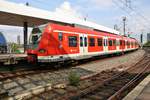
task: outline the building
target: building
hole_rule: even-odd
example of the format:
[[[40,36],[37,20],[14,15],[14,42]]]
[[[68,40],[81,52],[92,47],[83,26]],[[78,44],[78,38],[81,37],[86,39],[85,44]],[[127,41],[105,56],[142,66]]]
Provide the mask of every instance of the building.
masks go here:
[[[147,33],[147,41],[150,41],[150,33]]]

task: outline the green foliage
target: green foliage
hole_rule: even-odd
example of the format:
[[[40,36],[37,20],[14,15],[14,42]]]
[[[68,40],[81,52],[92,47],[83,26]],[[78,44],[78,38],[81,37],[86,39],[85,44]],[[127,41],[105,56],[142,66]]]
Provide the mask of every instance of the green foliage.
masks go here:
[[[15,43],[12,43],[10,44],[12,53],[20,53],[19,49],[18,51],[19,45]]]
[[[70,72],[69,77],[68,77],[70,85],[75,86],[77,86],[78,85],[80,80],[80,76],[75,72]]]
[[[150,46],[150,41],[149,41],[145,43],[144,46]]]
[[[16,50],[15,53],[20,54],[22,52],[20,50]]]

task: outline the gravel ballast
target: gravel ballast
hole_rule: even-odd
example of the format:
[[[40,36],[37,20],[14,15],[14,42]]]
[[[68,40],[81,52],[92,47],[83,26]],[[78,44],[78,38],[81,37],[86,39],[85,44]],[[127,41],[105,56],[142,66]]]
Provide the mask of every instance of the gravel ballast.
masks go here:
[[[19,77],[11,79],[8,79],[0,82],[0,93],[4,91],[7,91],[9,95],[14,95],[23,91],[25,91],[35,87],[42,86],[50,83],[51,84],[58,84],[66,82],[68,82],[68,76],[70,72],[75,72],[81,76],[81,77],[89,75],[94,73],[101,72],[101,71],[114,68],[120,65],[129,66],[133,65],[135,63],[141,59],[145,52],[144,50],[137,50],[137,51],[120,56],[114,57],[110,59],[109,58],[105,58],[103,61],[102,59],[90,62],[86,64],[78,65],[74,68],[68,68],[56,71],[51,72],[43,73],[32,75],[27,75],[24,77]]]
[[[140,60],[140,59],[145,53],[145,51],[143,50],[139,50],[129,53],[123,55],[118,57],[114,57],[110,59],[108,58],[109,59],[105,58],[107,59],[103,58],[106,60],[101,60],[101,59],[97,61],[93,61],[89,64],[86,64],[77,66],[77,67],[85,69],[91,71],[96,72],[100,72],[107,69],[111,69],[116,67],[120,65],[125,66],[131,66],[139,60]]]

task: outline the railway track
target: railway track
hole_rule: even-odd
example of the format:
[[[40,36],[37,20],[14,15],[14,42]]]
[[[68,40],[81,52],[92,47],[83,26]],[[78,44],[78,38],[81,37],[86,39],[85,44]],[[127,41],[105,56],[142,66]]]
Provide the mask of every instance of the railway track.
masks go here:
[[[25,69],[13,71],[4,72],[0,72],[0,81],[7,80],[5,79],[10,79],[18,77],[23,77],[27,75],[32,75],[42,73],[50,72],[55,71],[59,69],[63,69],[67,67],[65,66],[69,66],[72,67],[78,65],[84,65],[90,63],[95,63],[99,61],[108,60],[113,58],[117,58],[120,56],[116,56],[112,55],[111,57],[109,56],[110,57],[104,56],[98,57],[98,60],[96,56],[96,58],[93,58],[81,61],[72,65],[72,63],[70,66],[70,63],[63,65],[59,66],[58,64],[59,68],[56,68],[54,64],[50,65],[49,66],[49,67],[37,65],[38,66],[34,66],[30,64],[30,65],[25,63],[23,66],[27,68]],[[9,67],[11,70],[11,67],[16,67],[21,66],[23,65],[14,65]],[[30,68],[27,67],[31,66],[30,67]]]
[[[91,81],[92,85],[87,88],[86,88],[82,90],[79,89],[76,93],[72,94],[67,93],[69,94],[57,99],[62,99],[60,98],[75,100],[73,99],[80,100],[78,99],[89,100],[107,100],[105,99],[114,100],[119,100],[121,99],[134,87],[145,77],[147,76],[147,75],[150,71],[150,57],[148,53],[143,59],[134,66],[131,67],[125,71],[122,72],[117,74],[110,78],[105,79],[107,80],[102,80],[100,77],[100,75],[96,75],[92,77],[89,78],[89,81]]]
[[[88,81],[86,82],[91,84],[88,84],[84,86],[83,85],[81,89],[79,86],[79,91],[81,92],[83,88],[85,91],[85,89],[93,86],[93,85],[96,86],[98,86],[94,84],[99,84],[97,83],[101,82],[100,85],[101,86],[102,84],[101,83],[108,81],[106,80],[113,78],[111,77],[115,75],[116,76],[116,78],[119,73],[121,76],[122,72],[118,72],[117,70],[117,72],[109,70],[105,71],[104,71],[101,73],[96,74],[95,76],[84,79],[80,82],[84,83],[84,81]],[[19,77],[25,77],[31,75],[43,73],[53,72],[54,70],[57,71],[58,69],[48,69],[44,70],[36,70],[20,71],[22,72],[18,71],[17,71],[9,73],[0,73],[1,77],[0,75],[0,81],[7,80],[7,79],[11,79]],[[54,96],[55,99],[60,99],[65,98],[63,99],[72,98],[82,98],[87,96],[85,95],[86,96],[81,96],[79,95],[80,93],[77,93],[77,96],[76,94],[74,95],[70,94],[72,95],[66,96],[61,94],[57,92],[57,89],[54,89],[53,91],[53,88],[51,92],[50,90],[50,94],[54,94],[57,96]],[[35,95],[30,99],[35,99],[33,98],[37,96],[40,97],[38,96],[42,97],[39,95]],[[70,92],[70,90],[66,90],[68,89],[64,90],[66,92]],[[105,60],[108,59],[112,59],[110,58],[106,58]],[[48,95],[44,97],[50,97]],[[52,96],[49,98],[53,98],[54,97]],[[85,64],[83,63],[78,63],[81,64]],[[86,65],[86,60],[85,63]],[[102,60],[101,58],[100,60]],[[144,62],[143,63],[144,65]],[[91,83],[90,82],[91,80]],[[62,98],[59,98],[60,97]]]
[[[140,61],[133,66],[124,71],[114,71],[110,70],[104,71],[95,75],[81,79],[81,80],[78,86],[77,87],[73,87],[68,84],[66,88],[60,89],[53,88],[49,91],[46,91],[40,94],[34,95],[30,98],[27,99],[34,100],[38,99],[63,100],[85,100],[104,100],[108,99],[111,100],[115,99],[114,100],[118,99],[119,100],[122,98],[135,86],[146,76],[149,71],[150,73],[150,58],[147,53]]]
[[[91,74],[92,72],[84,70],[84,69],[77,68],[71,67],[62,67],[60,68],[49,68],[33,69],[20,71],[8,72],[0,73],[0,99],[6,98],[15,96],[16,95],[20,94],[19,91],[22,90],[24,90],[20,92],[23,93],[29,90],[30,92],[30,88],[35,88],[41,86],[41,87],[47,85],[47,84],[51,84],[54,85],[67,80],[67,76],[70,72],[74,71],[80,73],[80,76],[85,76],[83,75]],[[8,87],[5,85],[8,84]],[[12,86],[13,85],[15,86]],[[18,89],[19,88],[21,89]],[[2,91],[3,90],[5,91]]]
[[[29,69],[28,66],[29,68],[29,64],[25,64],[22,66],[25,66],[28,68],[26,69],[17,70],[15,71],[16,70],[5,72],[0,72],[0,82],[6,81],[9,80],[14,80],[18,78],[25,78],[29,76],[39,75],[40,74],[44,74],[48,73],[49,75],[49,73],[58,72],[61,70],[66,69],[68,69],[68,71],[72,69],[72,65],[68,64],[67,66],[71,66],[69,67],[65,68],[63,64],[60,68],[54,68],[54,65],[52,65],[48,67],[44,66],[46,65],[42,66],[31,66],[31,64]],[[9,93],[7,92],[2,92],[2,94],[0,89],[0,98],[2,95],[2,98],[4,94],[4,96],[8,96]],[[82,62],[81,62],[75,65],[83,65],[88,63],[90,62],[84,61]],[[91,62],[89,63],[93,63],[93,61],[98,61],[95,59],[91,59]],[[105,57],[101,57],[106,59],[110,59],[112,58]],[[21,66],[21,65],[14,65],[11,67]],[[102,59],[97,59],[100,60],[104,60]],[[42,67],[44,68],[39,68]],[[117,57],[116,55],[115,57]]]
[[[150,63],[146,66],[145,66],[144,70],[143,70],[137,74],[133,74],[125,73],[121,75],[116,78],[113,79],[106,82],[102,85],[98,86],[100,85],[95,86],[90,89],[88,89],[84,91],[78,95],[74,97],[74,96],[71,98],[79,97],[77,98],[84,99],[93,99],[91,100],[96,99],[94,100],[98,99],[101,100],[99,99],[107,100],[105,99],[114,100],[119,100],[124,97],[125,94],[123,94],[127,91],[128,93],[132,86],[134,85],[135,87],[135,83],[139,81],[140,79],[145,77],[146,75],[142,73],[145,72],[150,64]],[[91,91],[92,90],[94,91]]]

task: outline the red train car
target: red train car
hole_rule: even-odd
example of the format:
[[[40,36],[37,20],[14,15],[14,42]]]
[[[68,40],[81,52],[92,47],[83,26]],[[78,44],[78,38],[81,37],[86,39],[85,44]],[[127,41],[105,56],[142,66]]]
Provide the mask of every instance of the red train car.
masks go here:
[[[138,42],[133,38],[126,37],[102,30],[100,30],[78,26],[72,25],[65,25],[53,23],[49,23],[44,25],[43,25],[33,28],[30,38],[30,46],[28,50],[27,49],[28,56],[28,60],[31,62],[36,62],[34,61],[41,62],[54,62],[70,60],[77,60],[89,58],[94,56],[98,56],[108,54],[123,52],[138,49]]]

